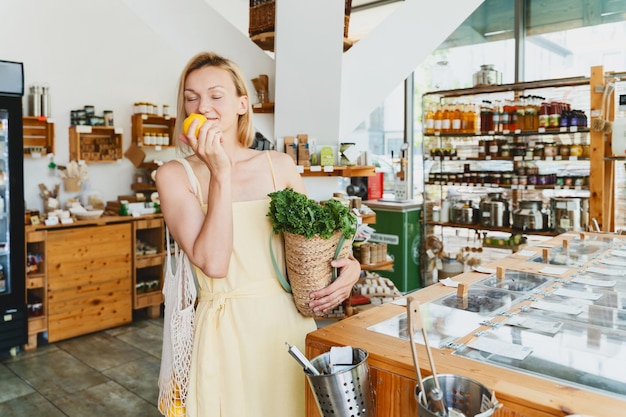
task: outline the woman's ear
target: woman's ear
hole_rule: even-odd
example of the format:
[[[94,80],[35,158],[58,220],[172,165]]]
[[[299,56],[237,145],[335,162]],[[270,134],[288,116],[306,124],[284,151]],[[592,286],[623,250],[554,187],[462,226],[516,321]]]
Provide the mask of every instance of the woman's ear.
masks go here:
[[[249,97],[244,95],[244,96],[239,97],[240,103],[239,109],[238,112],[239,115],[242,115],[248,112],[249,108]]]

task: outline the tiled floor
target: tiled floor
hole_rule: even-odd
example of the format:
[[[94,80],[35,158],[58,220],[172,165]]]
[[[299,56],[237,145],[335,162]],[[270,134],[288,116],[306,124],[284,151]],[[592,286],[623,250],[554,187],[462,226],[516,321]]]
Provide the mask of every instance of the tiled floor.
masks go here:
[[[143,417],[160,416],[157,407],[158,389],[157,384],[162,342],[162,319],[136,318],[132,324],[51,344],[42,344],[34,352],[20,352],[14,357],[0,355],[0,417],[40,416],[45,417],[83,417],[87,416],[102,417],[118,417],[122,416]]]

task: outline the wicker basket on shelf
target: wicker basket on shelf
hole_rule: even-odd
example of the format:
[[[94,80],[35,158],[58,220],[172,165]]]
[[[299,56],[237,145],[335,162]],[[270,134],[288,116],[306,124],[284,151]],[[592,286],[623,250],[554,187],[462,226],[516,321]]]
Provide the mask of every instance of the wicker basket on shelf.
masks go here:
[[[274,32],[275,30],[275,0],[250,0],[249,13],[249,34],[251,38],[257,35]],[[348,38],[348,33],[351,9],[352,0],[345,0],[344,27],[344,38]]]

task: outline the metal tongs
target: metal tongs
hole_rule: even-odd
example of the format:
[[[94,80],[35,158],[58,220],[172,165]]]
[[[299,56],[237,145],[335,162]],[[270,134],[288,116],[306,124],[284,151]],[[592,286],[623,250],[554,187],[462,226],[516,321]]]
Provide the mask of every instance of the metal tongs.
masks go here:
[[[304,355],[295,345],[291,345],[287,342],[285,342],[286,346],[288,347],[288,351],[293,358],[300,364],[306,373],[317,376],[321,374],[311,363]]]
[[[419,304],[413,297],[407,297],[407,324],[414,365],[416,371],[419,388],[427,402],[428,409],[438,415],[444,417],[448,417],[448,408],[438,380],[434,362],[425,327],[424,327]],[[414,335],[418,329],[421,329],[432,373],[434,383],[434,387],[427,393],[425,393],[414,339]]]

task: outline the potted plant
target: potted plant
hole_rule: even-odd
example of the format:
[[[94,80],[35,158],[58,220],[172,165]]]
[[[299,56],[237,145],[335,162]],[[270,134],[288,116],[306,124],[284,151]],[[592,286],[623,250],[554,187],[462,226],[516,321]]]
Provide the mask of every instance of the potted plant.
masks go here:
[[[311,292],[327,286],[334,278],[336,273],[329,263],[334,259],[348,256],[357,225],[356,216],[341,202],[333,199],[319,203],[292,189],[286,189],[268,194],[271,200],[268,214],[275,234],[283,233],[285,244],[285,256],[288,280],[284,279],[274,260],[276,272],[285,290],[292,292],[297,309],[304,315],[310,316],[314,314],[309,306]]]

